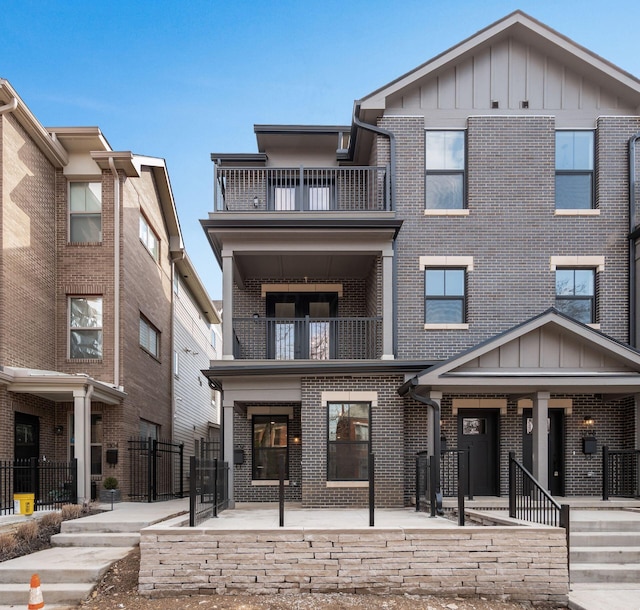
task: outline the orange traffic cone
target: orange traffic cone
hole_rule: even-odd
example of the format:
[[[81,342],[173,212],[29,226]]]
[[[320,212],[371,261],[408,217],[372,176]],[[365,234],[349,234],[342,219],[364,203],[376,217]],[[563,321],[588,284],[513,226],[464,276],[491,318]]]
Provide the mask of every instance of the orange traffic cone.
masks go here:
[[[44,604],[40,581],[38,573],[31,576],[30,587],[30,592],[29,597],[28,610],[38,610],[44,608]]]

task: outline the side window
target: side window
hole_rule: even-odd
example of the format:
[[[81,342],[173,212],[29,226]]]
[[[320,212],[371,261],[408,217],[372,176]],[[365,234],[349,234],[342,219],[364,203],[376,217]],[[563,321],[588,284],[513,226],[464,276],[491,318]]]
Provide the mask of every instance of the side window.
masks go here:
[[[139,326],[139,343],[141,347],[155,357],[159,358],[160,350],[160,332],[147,320],[141,315]]]
[[[556,131],[555,195],[556,209],[589,209],[594,207],[594,131]]]
[[[594,269],[577,268],[556,269],[556,308],[563,313],[585,324],[591,324],[596,322],[596,274]]]
[[[465,205],[465,131],[427,131],[425,138],[425,192],[426,196],[425,205],[426,209],[463,209]]]
[[[426,268],[425,273],[425,324],[461,324],[466,322],[466,305],[465,301],[466,293],[465,269],[455,268]]]
[[[102,225],[101,220],[102,204],[101,200],[102,186],[100,182],[69,182],[69,243],[96,243],[102,241]]]
[[[159,239],[149,224],[144,216],[140,215],[139,226],[139,237],[142,242],[153,258],[157,261],[159,260],[159,255],[160,251],[159,246]]]

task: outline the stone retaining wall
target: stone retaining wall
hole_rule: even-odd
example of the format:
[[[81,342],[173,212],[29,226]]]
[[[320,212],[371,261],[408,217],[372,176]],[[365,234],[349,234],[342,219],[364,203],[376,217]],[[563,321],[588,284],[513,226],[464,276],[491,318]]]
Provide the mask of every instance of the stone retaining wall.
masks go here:
[[[180,594],[211,594],[321,592],[426,594],[477,596],[563,605],[568,601],[567,547],[564,530],[544,527],[468,527],[447,530],[403,528],[344,530],[293,529],[273,530],[222,530],[168,526],[167,522],[141,531],[140,593],[147,596],[158,597]]]

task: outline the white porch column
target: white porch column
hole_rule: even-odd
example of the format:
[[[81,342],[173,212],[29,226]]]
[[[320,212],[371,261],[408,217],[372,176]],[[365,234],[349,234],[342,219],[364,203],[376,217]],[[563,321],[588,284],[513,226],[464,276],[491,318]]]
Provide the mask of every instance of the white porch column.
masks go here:
[[[80,504],[90,501],[91,497],[91,487],[90,483],[91,471],[91,429],[90,425],[91,417],[91,395],[93,388],[88,389],[73,390],[74,406],[74,454],[77,461],[77,500]]]
[[[234,360],[233,351],[234,343],[233,336],[233,253],[223,250],[222,255],[223,289],[223,320],[222,324],[223,338],[223,352],[222,359],[227,360]]]
[[[382,261],[382,307],[383,327],[382,360],[394,360],[393,335],[394,316],[393,307],[393,252],[383,252]]]
[[[223,438],[224,454],[223,459],[228,465],[228,487],[229,507],[232,508],[235,506],[234,493],[234,409],[233,404],[223,404]]]
[[[537,392],[533,399],[533,404],[532,459],[532,473],[544,490],[549,490],[548,471],[548,404],[550,397],[550,392]]]

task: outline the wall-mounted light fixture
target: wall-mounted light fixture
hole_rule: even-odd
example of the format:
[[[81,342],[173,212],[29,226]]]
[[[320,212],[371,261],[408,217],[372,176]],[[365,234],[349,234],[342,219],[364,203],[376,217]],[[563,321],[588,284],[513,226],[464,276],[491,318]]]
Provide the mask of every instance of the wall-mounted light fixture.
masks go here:
[[[590,428],[594,426],[595,422],[593,418],[590,416],[584,416],[583,423],[583,425]]]
[[[56,436],[60,436],[63,434],[64,430],[63,426],[61,425],[57,425],[55,426],[54,427],[54,433]]]
[[[254,196],[253,200],[253,204],[254,208],[258,208],[259,206],[260,201],[258,197],[259,196]]]
[[[293,439],[293,444],[297,445],[301,444],[301,438],[298,436],[294,436]]]

